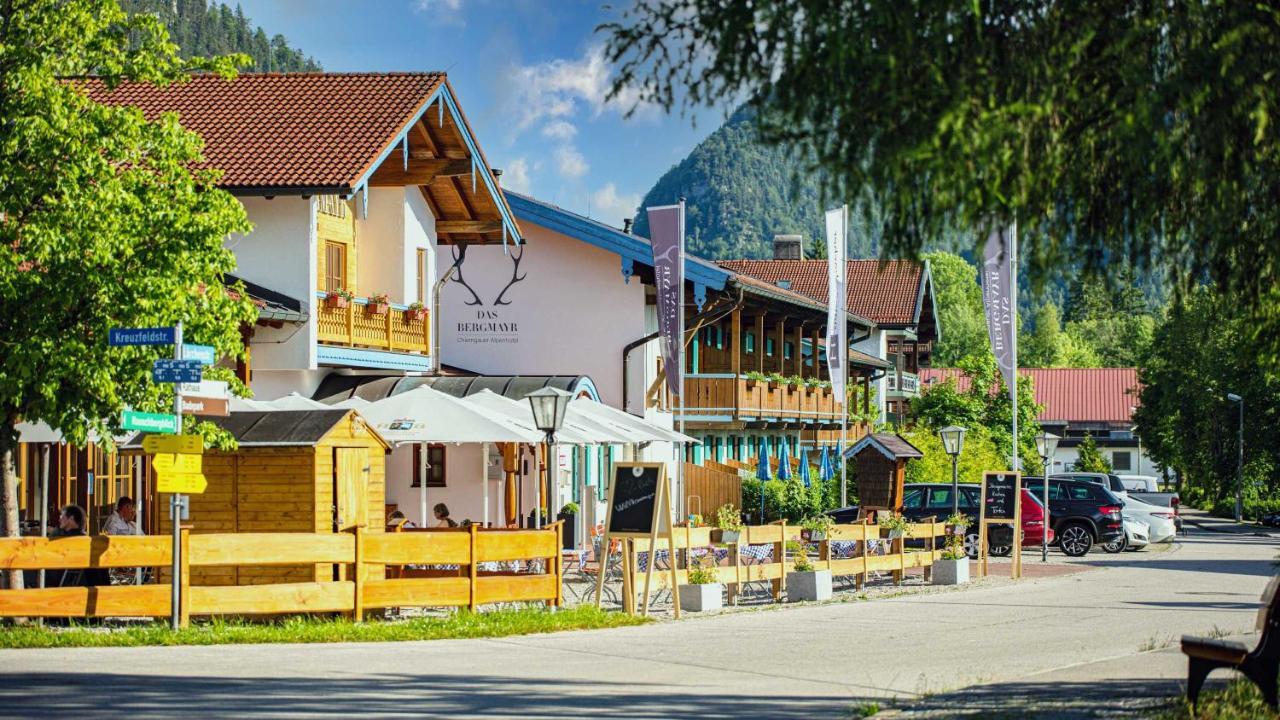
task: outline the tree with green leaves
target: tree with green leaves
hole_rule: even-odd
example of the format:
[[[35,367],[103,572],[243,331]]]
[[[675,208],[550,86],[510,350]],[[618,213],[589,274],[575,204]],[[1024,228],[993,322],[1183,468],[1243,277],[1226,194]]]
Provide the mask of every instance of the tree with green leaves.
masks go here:
[[[918,426],[912,430],[904,433],[904,437],[923,454],[922,458],[908,462],[906,468],[906,482],[950,483],[952,475],[951,457],[947,454],[936,429]],[[998,451],[988,429],[981,425],[969,425],[967,429],[957,468],[959,481],[966,483],[980,483],[984,472],[998,470],[1008,470],[1010,457]]]
[[[233,255],[222,246],[227,235],[250,231],[243,207],[229,194],[216,188],[217,172],[201,169],[200,137],[183,130],[173,114],[148,122],[136,108],[103,106],[90,100],[72,77],[94,74],[108,86],[131,80],[161,84],[182,81],[191,71],[212,71],[230,76],[243,58],[181,59],[159,22],[150,15],[126,16],[114,0],[5,0],[0,7],[0,261],[0,335],[5,341],[0,371],[0,452],[3,534],[18,535],[17,479],[14,467],[18,421],[44,421],[80,446],[94,433],[105,439],[120,431],[120,414],[126,407],[171,413],[174,389],[150,383],[152,362],[173,352],[167,346],[108,347],[108,333],[111,328],[168,326],[183,321],[188,341],[213,345],[224,358],[243,355],[240,327],[257,316],[245,293],[227,293],[222,277],[236,266]],[[9,587],[21,587],[21,575],[13,572]]]
[[[1017,222],[1020,244],[1035,281],[1075,264],[1096,277],[1128,264],[1140,273],[1169,274],[1184,289],[1208,276],[1256,315],[1254,337],[1280,358],[1280,353],[1280,178],[1280,135],[1271,119],[1280,115],[1280,21],[1272,4],[1224,1],[1155,3],[1127,0],[1099,3],[966,2],[961,0],[764,0],[752,3],[657,0],[635,4],[601,28],[616,73],[613,91],[671,110],[747,100],[756,110],[757,133],[763,142],[795,146],[826,184],[828,197],[853,199],[869,188],[883,215],[884,256],[912,255],[950,226],[984,231]]]
[[[1095,440],[1091,434],[1087,434],[1078,447],[1078,457],[1074,464],[1074,470],[1082,472],[1109,473],[1113,471],[1110,461],[1101,453]]]
[[[960,256],[949,252],[926,253],[924,258],[929,264],[939,321],[943,331],[941,340],[937,344],[933,359],[934,364],[941,367],[954,367],[964,357],[989,352],[986,324],[978,278],[977,268]]]

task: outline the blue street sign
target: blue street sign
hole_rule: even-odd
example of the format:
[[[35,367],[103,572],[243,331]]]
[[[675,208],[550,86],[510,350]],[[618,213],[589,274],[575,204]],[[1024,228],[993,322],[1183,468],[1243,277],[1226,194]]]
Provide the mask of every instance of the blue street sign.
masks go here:
[[[213,346],[183,343],[182,355],[184,360],[197,360],[204,365],[213,365],[216,361],[216,352]]]
[[[200,382],[202,375],[202,363],[198,360],[182,360],[164,359],[154,361],[152,377],[155,383],[173,383]]]
[[[159,327],[157,328],[113,328],[109,330],[109,346],[158,345],[174,344],[176,338],[174,327]]]

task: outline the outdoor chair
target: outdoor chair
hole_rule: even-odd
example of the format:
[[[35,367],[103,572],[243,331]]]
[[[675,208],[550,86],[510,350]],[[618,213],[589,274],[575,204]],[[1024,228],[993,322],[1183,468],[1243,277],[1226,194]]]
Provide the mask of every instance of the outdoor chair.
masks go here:
[[[1276,612],[1280,603],[1280,576],[1271,580],[1262,596],[1263,604],[1258,613],[1257,627],[1262,633],[1256,647],[1251,650],[1241,643],[1210,638],[1184,636],[1181,642],[1182,652],[1187,655],[1189,665],[1187,694],[1194,707],[1207,676],[1214,670],[1220,668],[1235,669],[1250,679],[1261,691],[1265,700],[1273,709],[1277,708],[1277,676],[1280,670],[1280,617]]]
[[[583,563],[582,572],[588,581],[587,586],[581,597],[582,602],[587,602],[595,595],[598,572],[604,571],[604,594],[608,596],[611,602],[618,603],[620,599],[616,591],[610,584],[611,579],[621,580],[622,570],[621,541],[616,539],[610,541],[607,551],[602,551],[603,528],[599,527],[599,532],[592,532],[593,556],[596,562],[594,567]]]

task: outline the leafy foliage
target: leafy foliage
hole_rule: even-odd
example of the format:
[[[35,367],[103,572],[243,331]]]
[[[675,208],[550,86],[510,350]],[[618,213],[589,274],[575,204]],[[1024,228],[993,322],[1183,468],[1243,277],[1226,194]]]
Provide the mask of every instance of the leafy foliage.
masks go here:
[[[955,382],[950,380],[927,389],[917,398],[913,399],[911,413],[923,429],[934,432],[949,425],[957,425],[967,428],[972,435],[978,427],[984,428],[1000,457],[1012,458],[1012,402],[992,355],[986,354],[964,358],[959,364],[961,371],[970,378],[970,388],[960,393]],[[1021,375],[1018,379],[1019,454],[1024,460],[1037,457],[1034,439],[1041,429],[1037,420],[1040,408],[1035,402],[1033,380]],[[966,446],[971,442],[966,435]]]
[[[918,428],[902,434],[905,439],[922,452],[923,457],[907,463],[905,480],[909,483],[950,483],[952,476],[951,458],[947,453],[935,429]],[[962,450],[959,457],[958,472],[959,481],[963,483],[981,483],[983,472],[1009,469],[1009,458],[997,450],[990,433],[984,426],[975,425],[968,428]]]
[[[942,337],[937,344],[933,361],[938,367],[953,367],[964,358],[989,352],[986,326],[977,268],[959,255],[946,252],[926,253],[925,258],[929,263]]]
[[[1082,472],[1109,473],[1113,470],[1111,464],[1100,451],[1095,440],[1091,434],[1087,434],[1078,447],[1078,457],[1074,464],[1074,470]]]
[[[108,438],[117,432],[123,408],[166,411],[172,407],[172,388],[150,383],[152,361],[173,352],[165,346],[107,347],[108,330],[115,327],[157,327],[184,321],[188,341],[214,345],[220,357],[242,356],[241,326],[257,317],[245,293],[228,294],[221,279],[236,266],[233,254],[222,246],[226,236],[250,230],[243,206],[229,194],[216,188],[217,172],[197,168],[202,158],[200,137],[182,130],[173,114],[148,123],[136,108],[102,106],[91,101],[76,84],[59,78],[96,73],[108,86],[129,80],[164,84],[183,80],[190,71],[209,70],[230,76],[242,58],[182,59],[153,15],[126,17],[114,0],[31,0],[11,10],[0,24],[0,195],[0,319],[6,344],[0,374],[0,440],[6,532],[17,534],[16,480],[12,464],[18,419],[47,422],[75,444],[83,444],[91,431]]]
[[[166,27],[170,37],[179,47],[182,57],[223,55],[233,53],[245,53],[253,61],[248,69],[259,72],[317,72],[323,69],[318,62],[290,46],[283,35],[277,34],[269,39],[263,28],[253,26],[238,3],[233,9],[224,3],[210,3],[205,0],[121,0],[121,4],[128,14],[147,13],[155,15]]]
[[[912,255],[948,226],[983,230],[1017,220],[1021,244],[1035,276],[1045,278],[1068,261],[1097,276],[1125,263],[1144,273],[1170,273],[1185,289],[1208,275],[1261,319],[1253,334],[1275,357],[1280,347],[1280,205],[1280,139],[1271,120],[1280,110],[1274,77],[1280,68],[1280,27],[1271,4],[1214,2],[1152,4],[1135,0],[1095,3],[970,2],[793,0],[747,3],[656,0],[631,6],[618,21],[604,25],[608,60],[619,66],[613,93],[630,88],[637,99],[671,109],[750,99],[759,139],[812,159],[812,173],[833,198],[855,199],[869,190],[879,213],[883,253]]]

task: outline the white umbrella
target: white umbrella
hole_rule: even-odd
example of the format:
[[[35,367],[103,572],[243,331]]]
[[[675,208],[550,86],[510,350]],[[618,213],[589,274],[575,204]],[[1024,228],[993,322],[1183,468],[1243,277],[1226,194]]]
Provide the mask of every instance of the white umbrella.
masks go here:
[[[265,401],[232,396],[229,400],[229,409],[233,412],[260,411],[272,411],[277,410],[271,404]]]
[[[329,405],[306,397],[296,392],[293,392],[288,395],[278,399],[266,402],[274,409],[290,411],[319,409],[320,410],[333,409]]]
[[[485,389],[475,394],[465,397],[464,401],[494,412],[501,413],[524,426],[538,433],[529,403],[512,399]],[[617,432],[610,432],[602,428],[582,425],[566,417],[565,424],[555,437],[557,444],[581,445],[594,444],[618,444],[631,441]]]
[[[567,415],[576,422],[591,422],[619,429],[629,436],[628,442],[672,442],[699,443],[696,439],[671,430],[666,429],[626,412],[587,398],[578,397],[570,402]]]
[[[333,408],[344,408],[362,410],[373,404],[370,401],[358,396],[353,396],[327,406]]]
[[[421,386],[412,390],[394,395],[357,409],[382,436],[392,444],[415,443],[460,443],[505,442],[538,443],[542,441],[543,435],[535,429],[526,427],[502,415],[425,386]]]

